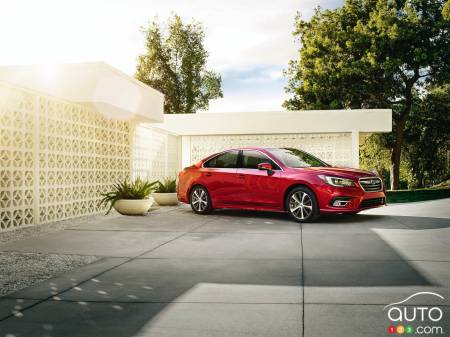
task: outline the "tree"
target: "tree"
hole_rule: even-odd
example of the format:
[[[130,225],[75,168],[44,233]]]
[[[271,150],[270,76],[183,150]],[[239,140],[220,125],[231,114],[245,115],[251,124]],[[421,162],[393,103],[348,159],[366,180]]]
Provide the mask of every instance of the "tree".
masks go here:
[[[450,76],[450,40],[449,33],[450,21],[443,16],[445,1],[433,0],[347,0],[342,7],[332,10],[322,10],[318,7],[309,22],[297,17],[294,34],[300,42],[299,60],[291,61],[286,72],[289,81],[285,90],[293,96],[284,102],[284,106],[289,109],[334,108],[393,108],[393,134],[387,137],[390,142],[390,163],[391,189],[398,189],[400,162],[405,129],[413,107],[414,97],[422,92],[424,86],[430,83],[448,83]]]
[[[424,187],[436,184],[449,178],[450,158],[450,85],[446,85],[439,87],[433,87],[429,89],[426,95],[411,113],[411,118],[408,120],[405,135],[405,153],[409,161],[413,178],[417,187]]]
[[[368,171],[377,172],[387,186],[390,186],[390,152],[387,146],[388,137],[383,134],[372,134],[363,141],[360,146],[360,167]],[[410,188],[415,186],[411,166],[409,161],[409,157],[403,150],[400,165],[400,183],[399,187],[402,189]]]
[[[165,94],[164,113],[194,113],[200,109],[207,109],[209,105],[209,100],[222,97],[221,84],[221,75],[206,69],[208,54],[203,45],[204,33],[202,26],[194,20],[185,25],[177,14],[168,19],[167,34],[163,34],[159,23],[155,20],[144,32],[146,36],[146,52],[138,57],[136,78]]]

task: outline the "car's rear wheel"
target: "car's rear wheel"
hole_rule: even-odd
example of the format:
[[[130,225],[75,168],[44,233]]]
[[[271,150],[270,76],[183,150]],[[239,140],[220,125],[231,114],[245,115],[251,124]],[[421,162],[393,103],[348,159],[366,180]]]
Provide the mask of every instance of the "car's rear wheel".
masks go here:
[[[310,222],[316,219],[319,215],[318,204],[315,196],[313,192],[309,189],[305,187],[296,187],[289,193],[286,199],[286,208],[290,215],[295,221],[300,222]]]
[[[190,194],[190,204],[192,209],[195,213],[202,214],[206,214],[210,212],[211,212],[212,208],[211,199],[207,190],[202,186],[194,186]]]

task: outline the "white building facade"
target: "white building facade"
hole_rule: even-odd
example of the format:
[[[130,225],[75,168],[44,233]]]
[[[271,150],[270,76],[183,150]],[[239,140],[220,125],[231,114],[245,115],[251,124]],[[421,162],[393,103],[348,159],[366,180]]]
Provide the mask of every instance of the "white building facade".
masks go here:
[[[334,165],[355,167],[359,166],[359,143],[369,133],[391,131],[391,110],[343,110],[276,112],[210,113],[163,115],[163,94],[103,63],[89,63],[49,67],[0,67],[0,231],[103,212],[98,203],[101,193],[107,191],[113,183],[136,176],[152,180],[175,176],[178,171],[208,155],[229,148],[245,146],[290,147],[303,149]]]

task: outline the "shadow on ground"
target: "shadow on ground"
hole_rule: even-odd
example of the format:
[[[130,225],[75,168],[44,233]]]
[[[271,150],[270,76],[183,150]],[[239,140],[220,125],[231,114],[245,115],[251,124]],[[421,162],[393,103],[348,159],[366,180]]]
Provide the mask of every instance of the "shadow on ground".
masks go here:
[[[81,269],[2,298],[0,330],[5,337],[33,336],[103,336],[112,337],[151,336],[209,336],[300,336],[302,332],[302,312],[304,303],[331,303],[358,304],[381,306],[390,303],[394,293],[397,298],[416,290],[433,289],[449,292],[450,247],[441,242],[437,231],[450,227],[449,219],[423,218],[378,215],[326,216],[315,223],[302,225],[292,222],[286,214],[279,213],[221,210],[207,216],[189,217],[175,225],[178,231],[188,228],[186,232],[137,256],[121,258],[112,256]],[[160,223],[151,225],[160,218],[151,216],[132,219],[134,224],[144,231],[143,223],[150,224],[145,234],[150,236],[161,230]],[[414,235],[410,238],[409,247],[397,246],[398,235],[413,235],[416,230],[433,236],[431,244],[424,243]],[[433,246],[439,254],[434,258],[435,251],[429,251],[426,259],[411,258],[413,253],[430,250]],[[114,222],[114,230],[121,228],[126,232],[126,218]],[[72,232],[82,229],[73,228],[57,238],[69,240]],[[107,235],[111,231],[106,221],[97,227]],[[170,231],[171,219],[164,218],[165,229]],[[35,245],[41,249],[44,242],[36,238]],[[97,231],[94,223],[89,231]],[[193,226],[201,221],[203,226]],[[384,331],[384,320],[380,328]]]

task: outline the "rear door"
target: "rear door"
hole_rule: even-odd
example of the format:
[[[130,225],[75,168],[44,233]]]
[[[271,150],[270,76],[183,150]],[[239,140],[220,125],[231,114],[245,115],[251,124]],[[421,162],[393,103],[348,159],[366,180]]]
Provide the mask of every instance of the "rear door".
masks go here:
[[[241,192],[238,194],[239,202],[248,206],[268,208],[281,208],[280,200],[282,200],[280,182],[282,175],[281,168],[265,154],[256,150],[243,150],[239,162],[239,166],[237,172]],[[260,170],[256,167],[260,163],[268,163],[272,164],[273,170],[273,174],[269,175],[267,171]]]
[[[220,154],[205,162],[202,169],[202,182],[208,190],[212,199],[213,207],[217,207],[224,206],[236,203],[237,193],[239,193],[238,189],[237,168],[238,155],[239,151],[235,150],[231,150]]]

